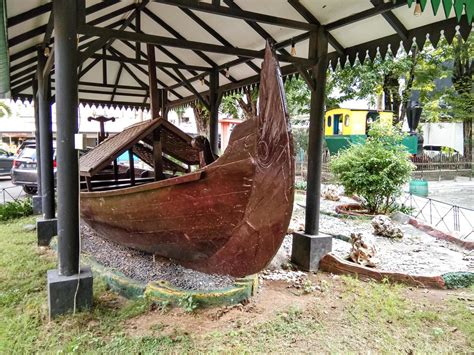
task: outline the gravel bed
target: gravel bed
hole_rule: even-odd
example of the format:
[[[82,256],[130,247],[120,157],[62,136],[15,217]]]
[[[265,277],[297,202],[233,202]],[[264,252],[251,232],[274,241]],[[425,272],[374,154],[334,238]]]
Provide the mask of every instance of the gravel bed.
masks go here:
[[[153,255],[125,247],[101,238],[92,230],[82,224],[81,229],[82,251],[86,254],[94,257],[100,264],[117,270],[129,277],[135,280],[146,283],[153,281],[164,280],[169,282],[176,287],[186,290],[203,290],[203,291],[227,288],[234,284],[235,278],[229,276],[212,274],[208,274],[185,268],[166,259],[157,257],[153,260]]]
[[[464,271],[474,272],[474,251],[469,251],[448,241],[438,240],[408,224],[400,225],[404,233],[404,237],[400,239],[392,239],[373,235],[373,229],[370,223],[370,219],[357,219],[339,218],[324,214],[324,212],[334,213],[334,208],[337,204],[356,202],[344,196],[340,201],[335,202],[321,199],[320,231],[324,233],[347,236],[354,232],[363,234],[365,240],[376,247],[376,264],[378,269],[395,272],[401,272],[416,275],[439,275],[447,272]],[[305,209],[300,206],[305,204],[300,197],[296,201],[290,226],[292,230],[303,230]],[[342,258],[347,258],[351,248],[350,243],[334,238],[333,243],[333,253]],[[288,262],[291,254],[292,236],[287,235],[278,254],[280,259]]]

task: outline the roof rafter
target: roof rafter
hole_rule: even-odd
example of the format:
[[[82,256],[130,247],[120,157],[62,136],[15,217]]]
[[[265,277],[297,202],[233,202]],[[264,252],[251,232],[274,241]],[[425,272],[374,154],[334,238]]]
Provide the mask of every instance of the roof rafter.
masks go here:
[[[392,11],[387,11],[381,14],[389,25],[395,30],[403,41],[404,43],[408,43],[408,31],[405,27],[400,21],[393,13]],[[371,3],[375,6],[379,6],[383,2],[380,0],[371,0]]]
[[[115,57],[111,55],[98,54],[94,54],[89,58],[92,58],[110,61],[122,62],[138,64],[143,65],[147,65],[147,61],[144,59],[139,59],[127,57],[119,58]],[[213,68],[208,67],[182,64],[157,61],[156,64],[157,68],[170,68],[187,69],[191,69],[199,71],[209,71]]]
[[[325,25],[326,30],[330,31],[338,28],[346,26],[353,23],[367,19],[374,16],[379,15],[405,5],[407,4],[407,0],[394,0],[393,2],[383,3],[373,8],[346,17]]]
[[[190,10],[186,8],[179,8],[212,36],[222,44],[226,46],[228,46],[235,47],[215,30]],[[247,62],[246,64],[253,70],[258,73],[261,70],[252,62]]]
[[[111,46],[111,44],[117,39],[110,36],[103,35],[99,38],[90,44],[86,51],[80,53],[79,58],[79,63],[81,64],[88,58],[98,50],[103,47],[107,48]],[[146,7],[150,0],[143,0],[143,2],[137,5],[136,5],[135,9],[127,18],[122,24],[118,30],[119,31],[123,31],[133,20],[137,15],[139,11]]]
[[[90,36],[95,36],[103,38],[112,38],[128,40],[133,42],[138,41],[145,43],[155,44],[186,49],[193,49],[217,53],[253,58],[264,58],[264,51],[260,50],[260,51],[238,48],[234,48],[200,42],[184,40],[148,34],[122,31],[85,25],[78,28],[78,33]],[[278,57],[280,61],[303,64],[314,64],[314,61],[305,58],[295,57],[279,54]]]
[[[144,11],[152,20],[161,26],[177,39],[187,41],[187,39],[183,36],[171,26],[169,25],[154,13],[147,9],[146,10],[148,11]],[[217,64],[201,51],[197,50],[193,50],[194,54],[195,53],[212,66],[215,67]],[[236,78],[231,78],[231,81],[238,81],[234,79]]]
[[[288,2],[305,20],[318,26],[321,26],[320,22],[317,19],[303,4],[301,4],[299,0],[288,0]],[[342,54],[344,50],[344,48],[330,33],[326,31],[328,36],[328,40],[332,47],[340,54]]]
[[[317,29],[314,25],[303,22],[288,19],[249,11],[210,4],[193,0],[154,0],[154,2],[188,8],[194,10],[205,12],[213,14],[247,20],[254,22],[259,22],[279,26],[297,29],[308,30]]]

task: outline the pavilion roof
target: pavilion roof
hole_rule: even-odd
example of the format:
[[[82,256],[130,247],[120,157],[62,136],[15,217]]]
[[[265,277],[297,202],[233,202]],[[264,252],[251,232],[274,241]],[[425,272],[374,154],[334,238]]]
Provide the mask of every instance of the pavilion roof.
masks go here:
[[[466,40],[472,30],[472,18],[474,11],[474,0],[443,0],[444,12],[440,6],[440,0],[420,0],[423,11],[422,16],[414,16],[412,0],[212,0],[200,1],[186,0],[124,1],[110,0],[104,1],[86,0],[86,26],[79,30],[80,68],[79,97],[82,103],[142,107],[149,105],[146,44],[137,44],[137,32],[145,34],[148,42],[155,45],[158,86],[167,89],[170,106],[188,103],[196,98],[196,94],[207,95],[209,71],[217,67],[220,72],[219,80],[222,93],[257,84],[266,39],[275,40],[283,75],[290,75],[313,64],[308,59],[309,33],[322,25],[328,33],[329,39],[328,65],[352,65],[358,57],[360,61],[372,59],[379,53],[384,57],[388,51],[396,52],[400,48],[410,50],[414,40],[421,48],[427,39],[435,46],[442,35],[450,42],[458,31]],[[10,92],[13,98],[31,98],[33,91],[32,85],[36,71],[38,50],[52,54],[54,34],[51,12],[52,2],[44,0],[0,0],[6,7],[6,23],[9,58],[0,59],[0,76],[9,61]],[[53,93],[55,76],[53,67],[51,72]],[[296,57],[290,54],[293,43],[296,50]]]

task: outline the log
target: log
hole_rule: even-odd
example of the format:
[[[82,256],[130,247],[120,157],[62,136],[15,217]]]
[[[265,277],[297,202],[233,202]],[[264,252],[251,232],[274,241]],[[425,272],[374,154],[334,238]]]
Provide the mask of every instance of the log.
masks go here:
[[[439,275],[435,276],[412,275],[401,273],[385,271],[374,268],[365,267],[343,259],[329,253],[322,258],[319,265],[320,270],[336,274],[354,275],[362,280],[373,279],[371,280],[381,281],[385,279],[389,280],[391,282],[396,282],[418,287],[440,289],[447,289],[443,277]]]

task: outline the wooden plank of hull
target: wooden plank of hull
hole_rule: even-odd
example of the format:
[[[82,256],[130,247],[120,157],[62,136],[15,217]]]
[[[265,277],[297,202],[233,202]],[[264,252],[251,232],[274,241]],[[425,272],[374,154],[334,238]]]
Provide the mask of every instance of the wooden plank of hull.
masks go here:
[[[271,52],[267,49],[262,75],[259,105],[260,116],[241,124],[234,129],[228,148],[220,158],[200,171],[199,179],[192,179],[184,182],[173,179],[115,191],[81,193],[81,216],[84,221],[104,237],[133,248],[157,254],[174,259],[187,267],[210,273],[227,274],[240,277],[258,272],[268,264],[279,248],[287,230],[293,206],[294,164],[292,138],[289,129],[283,90],[279,68]],[[167,186],[159,185],[166,182]]]

